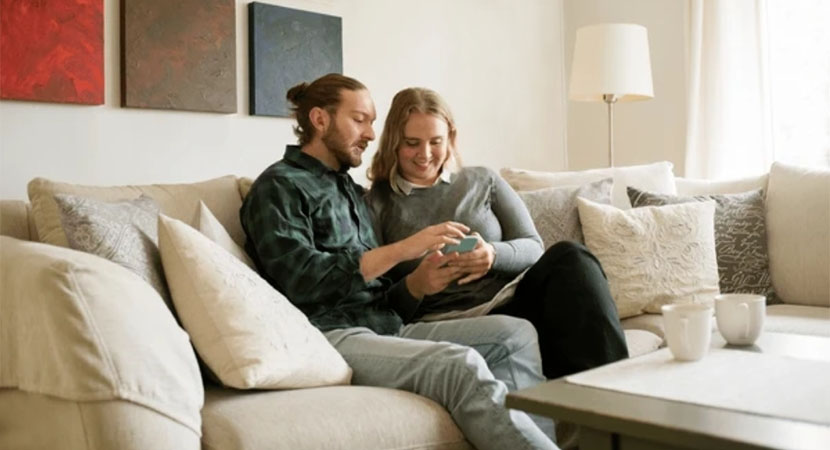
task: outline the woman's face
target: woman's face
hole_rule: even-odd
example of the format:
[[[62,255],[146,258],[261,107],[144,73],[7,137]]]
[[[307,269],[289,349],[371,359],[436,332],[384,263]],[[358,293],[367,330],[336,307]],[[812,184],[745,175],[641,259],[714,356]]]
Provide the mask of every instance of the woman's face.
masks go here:
[[[443,166],[449,155],[449,146],[448,125],[442,118],[432,115],[419,112],[412,112],[409,117],[404,128],[404,135],[398,151],[399,173],[409,182],[420,185],[432,185],[440,174]]]

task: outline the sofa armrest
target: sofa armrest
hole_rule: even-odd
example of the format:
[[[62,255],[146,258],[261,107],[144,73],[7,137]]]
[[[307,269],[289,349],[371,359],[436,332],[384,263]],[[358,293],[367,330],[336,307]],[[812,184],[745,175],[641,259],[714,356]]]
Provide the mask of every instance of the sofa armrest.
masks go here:
[[[0,386],[81,402],[113,400],[127,400],[165,415],[201,434],[200,410],[204,400],[203,386],[196,358],[186,333],[180,328],[156,291],[136,275],[124,268],[97,256],[59,247],[0,236]]]

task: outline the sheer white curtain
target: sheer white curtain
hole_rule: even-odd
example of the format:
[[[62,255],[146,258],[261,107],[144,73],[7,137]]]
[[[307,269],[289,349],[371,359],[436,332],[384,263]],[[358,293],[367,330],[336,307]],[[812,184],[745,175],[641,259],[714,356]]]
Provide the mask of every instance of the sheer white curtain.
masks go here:
[[[687,40],[689,65],[687,146],[686,151],[686,176],[694,178],[733,178],[763,173],[768,170],[773,158],[769,84],[767,67],[766,20],[766,0],[690,0],[689,23]]]

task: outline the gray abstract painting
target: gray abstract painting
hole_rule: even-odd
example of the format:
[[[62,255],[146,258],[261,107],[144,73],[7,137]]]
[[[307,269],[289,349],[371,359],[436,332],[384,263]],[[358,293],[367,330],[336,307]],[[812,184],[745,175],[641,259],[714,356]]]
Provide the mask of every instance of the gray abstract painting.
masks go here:
[[[284,117],[290,117],[289,105],[285,97],[289,88],[303,81],[309,82],[328,73],[342,73],[342,18],[255,2],[251,2],[249,8],[250,114],[254,115]]]

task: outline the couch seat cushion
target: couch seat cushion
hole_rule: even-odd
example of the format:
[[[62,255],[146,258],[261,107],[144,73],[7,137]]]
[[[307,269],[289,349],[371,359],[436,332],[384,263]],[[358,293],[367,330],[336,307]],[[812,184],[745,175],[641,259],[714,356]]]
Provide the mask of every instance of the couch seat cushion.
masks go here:
[[[821,336],[830,337],[830,308],[826,307],[791,305],[781,304],[783,305],[773,305],[768,307],[764,330],[774,332]]]
[[[358,386],[334,386],[297,390],[246,392],[207,386],[203,413],[203,450],[228,450],[282,448],[295,450],[312,449],[438,449],[442,450],[471,448],[447,412],[436,403],[424,397],[403,391],[383,388]]]

